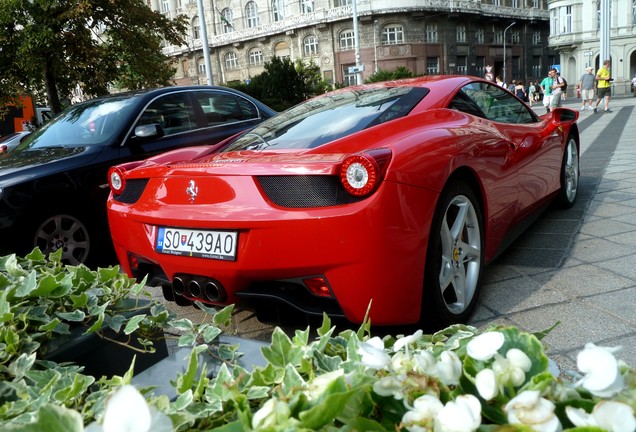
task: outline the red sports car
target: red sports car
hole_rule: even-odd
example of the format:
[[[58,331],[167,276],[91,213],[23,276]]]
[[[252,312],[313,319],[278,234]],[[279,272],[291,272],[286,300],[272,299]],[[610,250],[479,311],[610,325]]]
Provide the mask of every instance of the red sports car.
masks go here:
[[[130,276],[163,286],[165,297],[181,303],[192,300],[218,305],[237,303],[263,310],[282,303],[309,314],[326,313],[360,323],[368,308],[373,325],[420,323],[441,326],[466,320],[476,305],[481,271],[552,199],[570,207],[576,198],[579,178],[579,135],[576,112],[562,107],[541,117],[508,91],[488,81],[469,76],[439,76],[345,88],[299,104],[240,135],[214,146],[190,148],[111,168],[108,209],[111,232],[120,263]]]

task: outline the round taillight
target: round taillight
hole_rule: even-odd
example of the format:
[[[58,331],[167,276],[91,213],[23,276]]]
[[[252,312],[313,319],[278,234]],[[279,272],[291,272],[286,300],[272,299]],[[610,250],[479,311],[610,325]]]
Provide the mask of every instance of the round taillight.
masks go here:
[[[114,194],[121,194],[125,188],[125,182],[122,170],[117,167],[113,167],[109,169],[108,177],[109,185]]]
[[[353,155],[346,158],[341,165],[340,179],[347,192],[355,196],[365,196],[372,192],[377,187],[379,169],[377,163],[372,157],[365,155]]]
[[[4,153],[8,151],[8,146],[6,145],[0,145],[0,154]]]

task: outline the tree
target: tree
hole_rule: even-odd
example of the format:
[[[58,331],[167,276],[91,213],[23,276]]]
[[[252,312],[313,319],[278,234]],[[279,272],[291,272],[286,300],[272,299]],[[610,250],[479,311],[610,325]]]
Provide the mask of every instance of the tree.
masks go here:
[[[365,80],[365,83],[370,83],[386,81],[401,79],[410,78],[414,76],[412,72],[408,68],[404,66],[398,66],[395,70],[391,71],[380,69],[372,75]]]
[[[148,8],[143,0],[1,0],[0,5],[0,105],[25,92],[45,92],[52,111],[56,113],[62,110],[61,99],[70,96],[76,85],[80,85],[85,95],[96,96],[108,93],[109,83],[132,89],[169,84],[173,71],[161,52],[161,45],[164,40],[176,45],[182,44],[186,28],[185,16],[172,20]]]

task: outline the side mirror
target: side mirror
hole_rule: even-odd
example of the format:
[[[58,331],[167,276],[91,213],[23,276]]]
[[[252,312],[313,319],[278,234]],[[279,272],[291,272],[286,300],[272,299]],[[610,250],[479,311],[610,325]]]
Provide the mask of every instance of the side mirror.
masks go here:
[[[140,125],[134,128],[134,137],[146,139],[144,138],[160,137],[164,136],[164,132],[162,127],[158,124],[148,124],[144,125]]]
[[[560,125],[564,123],[570,123],[575,121],[578,119],[579,115],[578,111],[573,110],[564,108],[556,108],[551,114],[552,120],[555,124]]]

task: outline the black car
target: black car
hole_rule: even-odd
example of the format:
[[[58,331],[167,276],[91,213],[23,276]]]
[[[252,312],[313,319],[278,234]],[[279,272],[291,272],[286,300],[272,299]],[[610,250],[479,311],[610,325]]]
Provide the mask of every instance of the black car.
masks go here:
[[[63,248],[63,260],[67,263],[108,264],[103,258],[111,256],[112,247],[107,224],[105,204],[108,195],[107,172],[112,165],[147,157],[181,147],[215,143],[255,125],[277,113],[253,98],[231,88],[208,86],[179,86],[117,94],[73,105],[26,139],[12,152],[0,156],[0,255],[11,253],[25,254],[37,246],[46,254]]]

